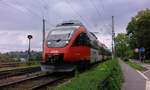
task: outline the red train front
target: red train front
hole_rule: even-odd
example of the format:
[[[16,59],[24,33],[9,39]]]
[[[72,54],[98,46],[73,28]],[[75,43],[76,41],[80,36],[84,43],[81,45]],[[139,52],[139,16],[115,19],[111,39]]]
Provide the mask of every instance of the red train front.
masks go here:
[[[81,66],[82,67],[87,66],[91,63],[94,63],[99,61],[102,60],[102,50],[103,48],[99,43],[95,35],[87,31],[86,29],[80,22],[76,21],[66,21],[68,22],[64,22],[58,25],[52,30],[49,33],[46,40],[45,45],[43,57],[43,59],[41,62],[41,67],[42,71],[51,72],[66,72],[74,70],[77,66]]]

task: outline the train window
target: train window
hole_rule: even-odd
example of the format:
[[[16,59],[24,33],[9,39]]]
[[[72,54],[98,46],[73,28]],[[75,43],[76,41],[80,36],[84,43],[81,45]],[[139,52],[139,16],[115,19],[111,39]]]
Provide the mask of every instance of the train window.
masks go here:
[[[81,33],[76,39],[73,44],[73,46],[90,46],[90,42],[89,38],[86,33]]]

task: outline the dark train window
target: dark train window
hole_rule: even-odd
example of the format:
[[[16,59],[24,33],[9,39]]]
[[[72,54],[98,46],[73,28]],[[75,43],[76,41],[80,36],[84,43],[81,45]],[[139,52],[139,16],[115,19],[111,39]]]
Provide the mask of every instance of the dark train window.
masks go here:
[[[73,44],[73,46],[90,46],[90,40],[86,33],[81,33],[76,39]]]

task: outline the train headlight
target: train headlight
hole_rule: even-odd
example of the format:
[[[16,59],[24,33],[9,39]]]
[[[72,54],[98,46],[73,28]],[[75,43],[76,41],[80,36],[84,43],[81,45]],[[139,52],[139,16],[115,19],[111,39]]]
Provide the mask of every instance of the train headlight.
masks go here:
[[[50,40],[49,42],[48,40],[48,44],[51,44]]]
[[[69,41],[64,42],[67,44],[68,44]]]

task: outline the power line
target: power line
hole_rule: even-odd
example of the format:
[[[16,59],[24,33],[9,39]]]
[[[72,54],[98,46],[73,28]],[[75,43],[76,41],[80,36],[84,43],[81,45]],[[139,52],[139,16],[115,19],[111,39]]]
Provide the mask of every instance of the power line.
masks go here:
[[[27,7],[24,7],[18,4],[15,4],[7,2],[2,2],[5,3],[7,6],[12,7],[15,9],[24,13],[25,13],[27,12],[23,11],[23,9],[27,11],[29,15],[30,14],[31,16],[31,14],[34,15],[35,15],[42,19],[42,16],[38,13],[35,11],[34,11]],[[53,26],[50,22],[48,23],[52,26]],[[44,14],[43,13],[43,15],[44,15]]]
[[[95,9],[99,17],[100,16],[101,18],[102,15],[99,11],[97,7],[93,1],[92,0],[88,0],[92,3],[91,4]]]
[[[101,6],[104,13],[104,5],[102,1],[101,0]]]
[[[68,5],[72,10],[73,12],[74,10],[74,14],[76,14],[78,18],[79,16],[82,20],[84,18],[80,15],[78,13],[71,5],[70,1],[69,0],[65,0]]]
[[[46,18],[46,14],[48,13],[48,10],[49,8],[48,8],[48,4],[46,3],[45,0],[39,0],[40,2],[43,2],[41,3],[42,4],[42,8],[44,9],[42,10],[42,16],[43,18]],[[43,4],[42,3],[43,3]],[[46,13],[47,12],[47,13]]]
[[[95,9],[98,15],[98,16],[102,17],[103,16],[101,12],[99,10],[95,4],[92,0],[88,0],[91,2],[91,6],[92,4]],[[102,2],[101,5],[103,7],[101,7],[104,12],[104,8]]]
[[[50,19],[48,16],[49,16],[49,5],[47,1],[48,0],[36,0],[40,3],[38,4],[43,4],[41,5],[43,9],[42,14],[44,16],[42,16],[45,20],[47,22],[53,27],[54,25],[51,24]],[[63,18],[57,15],[59,18],[63,19]]]
[[[71,5],[70,1],[69,0],[65,0],[68,5],[69,7],[70,5],[70,7],[78,17],[82,19],[84,22],[88,24],[88,27],[90,24],[91,28],[95,26],[91,26],[93,25],[91,24],[86,20],[88,19],[83,18]]]
[[[91,5],[95,10],[99,18],[103,16],[102,15],[101,12],[100,12],[95,4],[92,0],[88,0]],[[98,25],[96,24],[95,24],[96,26]],[[95,28],[96,30],[96,27]]]
[[[26,13],[28,12],[28,14],[32,15],[30,14],[35,15],[41,18],[41,16],[36,12],[31,11],[30,9],[26,7],[22,7],[21,5],[10,3],[11,2],[2,1],[4,4],[8,6],[17,10],[21,12]]]
[[[19,6],[27,10],[27,12],[31,13],[30,14],[38,16],[42,21],[43,16],[42,16],[38,13],[37,12],[30,9],[31,8],[21,6],[17,4]],[[47,19],[46,21],[52,26],[53,26]],[[10,5],[15,5],[11,3],[9,4],[8,5],[12,6]],[[19,9],[17,8],[13,7],[16,9]],[[43,8],[44,8],[44,7],[43,6]],[[46,12],[46,11],[45,10],[45,12]],[[44,13],[43,14],[44,16]]]

